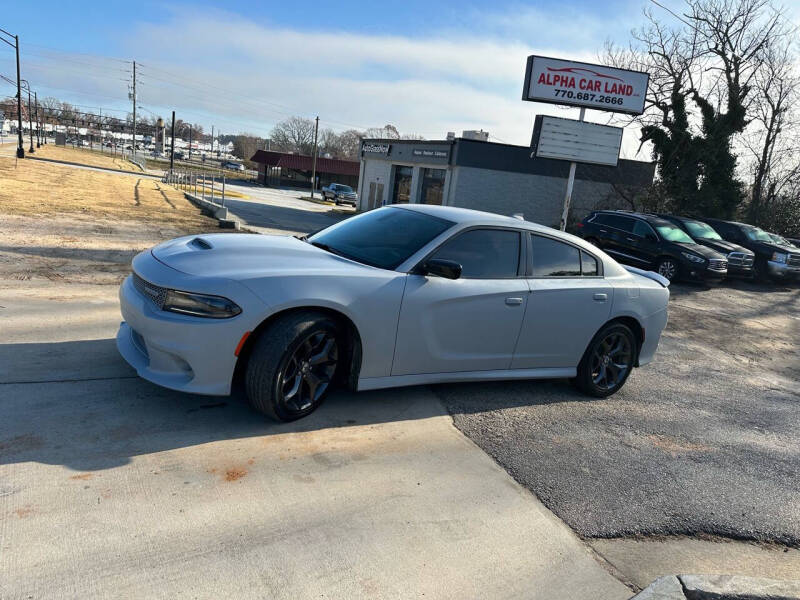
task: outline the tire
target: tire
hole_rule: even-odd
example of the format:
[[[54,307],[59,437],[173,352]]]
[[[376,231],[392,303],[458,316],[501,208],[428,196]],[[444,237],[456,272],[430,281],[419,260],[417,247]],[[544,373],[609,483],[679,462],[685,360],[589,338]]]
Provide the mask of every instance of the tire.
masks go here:
[[[342,333],[338,324],[327,316],[311,311],[305,311],[280,317],[263,332],[256,341],[247,363],[245,378],[245,387],[248,401],[255,410],[278,422],[288,422],[307,416],[321,405],[336,380],[342,365],[339,358],[345,356]]]
[[[587,348],[578,366],[577,375],[573,382],[576,387],[585,394],[599,398],[610,396],[622,388],[634,367],[638,350],[636,339],[630,328],[621,323],[610,323],[603,327],[593,338]],[[624,368],[619,367],[624,364]]]
[[[656,272],[669,280],[670,282],[677,281],[680,275],[680,266],[677,260],[671,257],[663,257],[658,260],[656,268]],[[666,274],[670,272],[670,275]]]

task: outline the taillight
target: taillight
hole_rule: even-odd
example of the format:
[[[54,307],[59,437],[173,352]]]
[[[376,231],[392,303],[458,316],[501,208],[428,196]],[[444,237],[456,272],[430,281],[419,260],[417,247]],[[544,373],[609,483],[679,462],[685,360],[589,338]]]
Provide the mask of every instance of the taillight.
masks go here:
[[[580,222],[576,224],[577,228],[583,228],[584,224],[581,222]]]

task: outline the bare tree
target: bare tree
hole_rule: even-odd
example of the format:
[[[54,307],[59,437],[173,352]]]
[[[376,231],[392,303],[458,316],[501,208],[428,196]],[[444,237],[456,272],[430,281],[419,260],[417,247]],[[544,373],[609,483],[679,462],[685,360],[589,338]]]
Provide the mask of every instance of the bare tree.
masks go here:
[[[277,150],[287,152],[298,152],[302,154],[310,155],[313,151],[314,133],[315,124],[313,120],[305,118],[293,116],[282,121],[275,125],[271,133],[271,138],[272,146]]]

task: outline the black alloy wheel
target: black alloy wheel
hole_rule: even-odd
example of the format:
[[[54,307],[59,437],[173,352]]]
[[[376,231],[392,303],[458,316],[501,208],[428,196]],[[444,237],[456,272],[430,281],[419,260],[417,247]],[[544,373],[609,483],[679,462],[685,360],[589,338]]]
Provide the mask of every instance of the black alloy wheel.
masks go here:
[[[611,323],[602,328],[594,337],[587,348],[581,361],[578,366],[577,373],[574,383],[582,392],[595,397],[606,397],[618,391],[624,384],[635,366],[638,349],[636,339],[630,328],[622,323]]]
[[[326,315],[312,311],[292,312],[280,317],[258,336],[247,358],[245,377],[246,395],[252,407],[276,421],[285,422],[296,420],[309,414],[321,405],[339,375],[338,371],[343,368],[346,352],[343,335],[338,323]]]
[[[292,411],[302,413],[318,403],[331,383],[337,368],[339,351],[335,335],[331,332],[323,330],[314,332],[302,341],[284,363],[278,378],[279,401]]]
[[[622,331],[615,331],[610,333],[595,346],[591,358],[591,373],[592,381],[598,388],[613,392],[627,376],[633,365],[633,350],[631,346],[631,341]]]

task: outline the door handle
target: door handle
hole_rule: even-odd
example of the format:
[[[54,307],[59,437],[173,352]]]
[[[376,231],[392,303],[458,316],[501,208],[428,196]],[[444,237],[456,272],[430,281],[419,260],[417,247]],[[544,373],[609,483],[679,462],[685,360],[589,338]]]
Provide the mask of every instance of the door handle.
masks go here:
[[[507,305],[512,306],[521,305],[523,302],[523,298],[519,297],[510,297],[505,299],[506,306]]]
[[[608,233],[608,231],[604,229],[600,229],[600,232],[604,233]]]
[[[626,240],[631,242],[635,242],[636,240],[636,238],[628,237],[626,237]]]
[[[607,294],[605,293],[595,293],[593,296],[593,300],[600,302],[605,302],[607,299]]]

